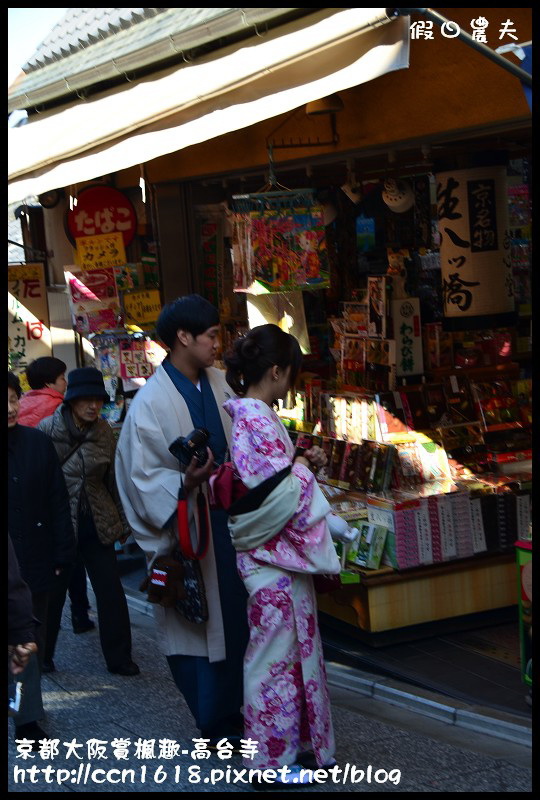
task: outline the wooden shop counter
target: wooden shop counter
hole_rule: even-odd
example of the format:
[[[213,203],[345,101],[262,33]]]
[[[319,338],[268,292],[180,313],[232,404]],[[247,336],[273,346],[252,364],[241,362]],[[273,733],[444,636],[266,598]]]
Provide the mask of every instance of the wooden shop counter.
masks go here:
[[[318,594],[318,607],[320,611],[365,631],[378,632],[510,606],[517,603],[514,553],[479,554],[473,558],[420,567],[399,572],[387,566],[377,570],[358,570],[361,582],[343,585],[341,589],[327,594]]]

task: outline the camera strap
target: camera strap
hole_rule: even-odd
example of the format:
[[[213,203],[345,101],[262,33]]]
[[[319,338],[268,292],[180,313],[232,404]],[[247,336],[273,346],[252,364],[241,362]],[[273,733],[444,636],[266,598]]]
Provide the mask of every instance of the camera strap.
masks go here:
[[[206,498],[200,486],[197,496],[198,540],[196,551],[193,549],[189,527],[188,504],[188,500],[183,485],[179,487],[177,515],[179,543],[181,553],[187,558],[199,560],[205,557],[208,549],[210,525]]]

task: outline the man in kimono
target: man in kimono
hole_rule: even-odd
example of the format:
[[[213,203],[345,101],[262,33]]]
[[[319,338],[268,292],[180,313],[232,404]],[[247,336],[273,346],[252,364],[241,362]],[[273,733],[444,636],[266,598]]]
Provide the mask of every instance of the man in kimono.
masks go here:
[[[157,324],[157,333],[170,352],[165,360],[134,398],[122,427],[116,454],[116,477],[122,502],[136,541],[145,553],[149,568],[156,557],[170,555],[178,542],[177,503],[179,485],[182,480],[188,500],[190,532],[196,533],[196,495],[201,485],[206,495],[207,481],[214,468],[225,460],[230,440],[231,421],[222,404],[232,395],[223,372],[213,367],[219,342],[219,316],[215,307],[197,294],[176,299],[163,308]],[[212,534],[207,552],[200,562],[206,590],[209,615],[208,622],[197,624],[186,621],[175,608],[154,607],[160,646],[167,658],[174,680],[187,703],[203,736],[214,744],[225,736],[232,743],[243,735],[243,719],[240,711],[243,700],[243,659],[248,639],[247,594],[237,572],[235,552],[231,543],[225,511],[210,511]],[[205,465],[200,467],[194,459],[184,473],[180,473],[178,460],[168,451],[172,442],[200,427],[208,429],[210,454]]]

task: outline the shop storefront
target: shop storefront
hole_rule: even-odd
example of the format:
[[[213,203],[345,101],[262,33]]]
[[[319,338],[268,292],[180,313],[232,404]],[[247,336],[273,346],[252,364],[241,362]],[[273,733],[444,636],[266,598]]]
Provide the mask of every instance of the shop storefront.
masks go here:
[[[81,264],[85,243],[71,231],[80,258],[68,275],[75,329],[92,347],[80,350],[102,370],[111,393],[109,420],[120,425],[129,399],[164,355],[155,341],[154,326],[161,304],[187,291],[199,291],[220,308],[224,349],[245,328],[268,320],[298,336],[306,356],[297,395],[280,411],[299,449],[318,442],[328,453],[328,467],[319,480],[332,506],[358,533],[353,543],[338,545],[342,565],[341,588],[319,598],[321,611],[356,630],[377,633],[517,604],[514,541],[530,538],[532,458],[530,114],[520,81],[466,48],[467,67],[454,51],[463,45],[434,33],[434,39],[413,42],[410,67],[340,91],[341,105],[306,114],[304,107],[266,118],[113,173],[109,186],[136,201],[134,239],[120,247],[119,213],[113,231],[79,229],[80,237],[105,247],[107,237],[119,252],[107,266],[88,256],[86,271]],[[514,23],[522,41],[530,37],[529,9],[517,9]],[[498,8],[474,10],[498,29],[504,21]],[[469,28],[468,9],[450,9],[447,14]],[[99,292],[87,285],[105,271]],[[73,219],[78,207],[65,211]]]

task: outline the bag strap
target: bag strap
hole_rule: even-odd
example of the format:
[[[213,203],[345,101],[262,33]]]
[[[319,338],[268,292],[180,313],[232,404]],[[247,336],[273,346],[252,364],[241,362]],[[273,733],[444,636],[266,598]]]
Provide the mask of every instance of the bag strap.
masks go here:
[[[71,449],[64,457],[60,462],[60,466],[62,467],[71,457],[76,451],[83,443],[84,440],[79,440],[81,441],[77,442],[75,446],[71,448]]]
[[[268,478],[249,491],[231,505],[228,511],[231,516],[238,516],[258,509],[275,488],[292,472],[292,465],[289,465]]]
[[[192,546],[189,527],[188,506],[188,501],[182,482],[179,489],[177,512],[179,545],[182,555],[188,558],[198,560],[202,559],[206,554],[208,549],[210,524],[208,514],[208,508],[205,496],[200,485],[197,497],[197,510],[199,525],[199,536],[196,551]]]

